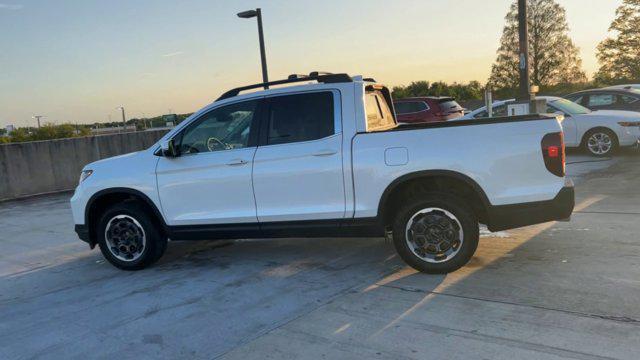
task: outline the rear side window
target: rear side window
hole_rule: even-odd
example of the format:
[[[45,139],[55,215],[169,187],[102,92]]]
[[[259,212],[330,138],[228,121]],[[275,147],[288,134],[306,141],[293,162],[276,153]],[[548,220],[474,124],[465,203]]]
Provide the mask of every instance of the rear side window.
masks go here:
[[[401,102],[395,102],[394,105],[396,113],[400,115],[404,114],[415,113],[428,110],[429,108],[425,102],[421,101],[403,101]]]
[[[624,104],[630,104],[634,103],[640,99],[634,97],[625,95],[621,95],[619,98],[619,103]]]
[[[365,104],[367,120],[367,131],[376,131],[388,129],[395,127],[395,121],[390,109],[383,95],[378,89],[374,91],[367,91],[365,97]]]
[[[333,94],[330,92],[317,92],[319,93],[300,94],[274,97],[269,99],[270,103],[268,117],[268,136],[267,143],[271,145],[307,141],[320,139],[334,134],[335,130],[334,119],[334,111]]]

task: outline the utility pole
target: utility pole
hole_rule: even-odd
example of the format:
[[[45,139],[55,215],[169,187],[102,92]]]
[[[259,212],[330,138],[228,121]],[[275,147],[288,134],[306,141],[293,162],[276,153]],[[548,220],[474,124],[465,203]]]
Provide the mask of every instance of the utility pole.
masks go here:
[[[261,58],[262,74],[264,84],[268,83],[268,75],[265,49],[263,29],[261,11],[261,7],[254,10],[250,10],[238,13],[237,16],[244,19],[250,18],[257,17],[258,32]],[[268,85],[264,85],[264,89],[269,89]]]
[[[527,17],[527,0],[518,0],[518,11],[519,33],[519,52],[520,54],[519,65],[520,83],[518,100],[524,101],[525,100],[530,100],[530,89],[529,66],[528,28]]]
[[[115,108],[121,110],[123,126],[123,132],[127,131],[126,130],[126,125],[125,110],[123,106],[119,106],[121,107]]]
[[[41,126],[41,124],[40,119],[44,117],[45,116],[40,115],[36,115],[31,118],[33,118],[37,120],[37,124],[39,130]]]

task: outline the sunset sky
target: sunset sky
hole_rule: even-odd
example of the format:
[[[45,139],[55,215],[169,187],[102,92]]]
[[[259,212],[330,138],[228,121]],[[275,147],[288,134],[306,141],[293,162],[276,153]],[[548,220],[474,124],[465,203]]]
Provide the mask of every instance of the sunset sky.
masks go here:
[[[270,79],[282,78],[292,73],[307,73],[314,70],[363,74],[390,85],[406,84],[415,80],[462,82],[473,80],[486,81],[494,58],[511,0],[408,0],[238,1],[204,0],[0,0],[0,125],[26,126],[36,124],[31,117],[36,114],[47,116],[44,121],[90,123],[120,119],[116,107],[122,105],[127,109],[127,117],[155,116],[172,111],[178,113],[192,112],[212,101],[225,89],[261,81],[256,19],[238,19],[235,13],[261,6],[263,13]],[[607,35],[608,27],[621,0],[557,0],[566,9],[572,38],[581,51],[584,67],[590,77],[596,69],[595,48]]]

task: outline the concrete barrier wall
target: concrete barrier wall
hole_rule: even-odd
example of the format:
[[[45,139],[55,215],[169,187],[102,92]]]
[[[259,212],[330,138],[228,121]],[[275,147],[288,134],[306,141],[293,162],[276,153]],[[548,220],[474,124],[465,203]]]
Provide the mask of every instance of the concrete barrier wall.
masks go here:
[[[73,189],[77,185],[81,169],[87,164],[97,160],[149,148],[168,131],[166,130],[157,130],[77,138],[0,145],[0,201],[33,195]]]

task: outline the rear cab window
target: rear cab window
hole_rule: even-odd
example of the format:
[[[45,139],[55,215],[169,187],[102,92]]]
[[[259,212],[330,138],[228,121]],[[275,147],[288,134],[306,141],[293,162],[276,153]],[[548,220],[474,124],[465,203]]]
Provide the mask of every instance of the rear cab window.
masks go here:
[[[370,85],[366,87],[365,97],[366,127],[367,132],[382,131],[397,127],[396,126],[396,120],[389,104],[391,101],[390,93],[385,87]]]

